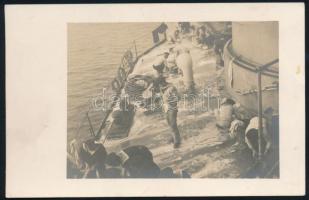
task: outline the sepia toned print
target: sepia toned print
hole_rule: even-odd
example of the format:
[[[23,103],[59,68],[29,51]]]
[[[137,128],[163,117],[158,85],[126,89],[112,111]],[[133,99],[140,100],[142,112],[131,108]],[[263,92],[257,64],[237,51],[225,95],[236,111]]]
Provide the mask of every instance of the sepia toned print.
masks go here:
[[[68,23],[67,28],[68,51],[67,154],[67,178],[243,178],[279,178],[279,29],[279,23],[271,21],[267,22],[247,22],[202,22],[114,23]]]

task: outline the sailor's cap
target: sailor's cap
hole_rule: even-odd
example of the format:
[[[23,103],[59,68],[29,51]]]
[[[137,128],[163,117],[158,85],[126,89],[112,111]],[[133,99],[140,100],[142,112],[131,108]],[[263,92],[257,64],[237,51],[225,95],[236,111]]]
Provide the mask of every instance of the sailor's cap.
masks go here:
[[[227,104],[234,105],[235,103],[235,101],[229,98],[223,98],[221,101],[220,105]]]
[[[162,56],[159,57],[154,61],[153,66],[158,66],[162,65],[165,61],[164,57],[160,57]]]
[[[272,113],[273,113],[274,109],[271,107],[267,107],[264,111],[265,114]]]
[[[169,54],[170,53],[169,49],[165,49],[163,52],[163,54]]]

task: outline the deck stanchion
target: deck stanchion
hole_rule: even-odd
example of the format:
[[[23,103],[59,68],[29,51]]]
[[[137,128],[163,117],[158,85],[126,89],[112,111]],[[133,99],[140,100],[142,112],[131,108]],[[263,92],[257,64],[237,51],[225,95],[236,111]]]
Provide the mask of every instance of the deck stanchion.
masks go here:
[[[95,137],[95,135],[93,127],[91,121],[89,117],[89,112],[86,113],[88,121],[90,127],[90,131],[92,136]]]
[[[261,73],[262,73],[260,69],[258,69],[258,159],[261,160],[262,156],[261,138],[263,133],[262,120],[262,100],[261,77]]]
[[[258,119],[259,117],[258,124],[258,149],[258,159],[261,160],[262,158],[261,140],[261,139],[263,132],[263,126],[262,122],[263,118],[262,114],[263,110],[262,99],[262,84],[261,86],[262,78],[262,72],[269,67],[274,64],[278,62],[280,60],[276,59],[275,60],[268,63],[260,67],[258,67],[256,68],[258,75]]]

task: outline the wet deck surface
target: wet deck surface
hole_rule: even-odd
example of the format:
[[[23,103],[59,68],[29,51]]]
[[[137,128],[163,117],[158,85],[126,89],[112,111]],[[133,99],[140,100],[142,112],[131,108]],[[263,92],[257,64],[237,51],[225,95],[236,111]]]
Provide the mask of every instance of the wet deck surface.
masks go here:
[[[240,176],[252,166],[253,161],[248,151],[243,149],[236,145],[229,138],[227,133],[221,133],[215,126],[216,121],[213,111],[202,111],[192,112],[185,110],[178,111],[178,126],[182,139],[182,143],[179,149],[174,149],[172,143],[167,142],[171,139],[171,134],[163,113],[160,112],[147,115],[140,108],[136,113],[129,137],[119,140],[107,140],[105,144],[108,151],[117,151],[125,147],[132,145],[145,145],[150,149],[154,156],[155,162],[162,168],[169,166],[176,170],[185,170],[195,178],[235,178]],[[184,39],[180,45],[190,50],[193,62],[194,77],[198,93],[210,84],[214,84],[222,71],[216,69],[216,58],[213,50],[206,50],[192,46],[191,41]],[[169,43],[164,43],[140,59],[133,72],[137,74],[150,73],[154,73],[152,66],[153,60],[167,48],[169,47]],[[168,80],[177,86],[181,85],[181,77]],[[212,109],[216,107],[216,103],[213,102]]]

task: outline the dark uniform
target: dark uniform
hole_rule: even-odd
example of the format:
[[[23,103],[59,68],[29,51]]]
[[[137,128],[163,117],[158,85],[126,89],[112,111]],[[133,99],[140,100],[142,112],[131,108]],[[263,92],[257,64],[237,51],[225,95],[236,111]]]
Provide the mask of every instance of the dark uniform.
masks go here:
[[[100,178],[102,175],[105,168],[105,161],[107,154],[105,149],[103,145],[101,144],[96,144],[94,138],[91,138],[84,141],[78,145],[76,150],[77,156],[77,161],[80,168],[81,169],[85,171],[83,178]]]
[[[119,177],[126,178],[157,178],[160,173],[160,168],[154,163],[152,154],[147,147],[141,145],[137,145],[126,148],[120,152],[116,154],[117,153],[111,153],[109,154],[106,162],[107,166],[111,166],[106,169],[103,177],[111,177],[115,178]]]
[[[178,109],[177,105],[179,96],[177,90],[173,85],[166,82],[166,78],[163,73],[163,70],[165,66],[164,61],[165,60],[159,60],[153,67],[157,72],[157,76],[158,76],[154,81],[153,85],[155,93],[156,92],[160,92],[161,95],[163,99],[163,110],[165,111],[166,115],[167,122],[170,128],[173,135],[174,148],[178,148],[181,142],[181,140],[177,124],[177,117]]]
[[[178,108],[177,103],[178,105],[178,93],[176,87],[170,84],[165,85],[164,81],[163,83],[164,85],[165,86],[161,85],[161,94],[162,92],[164,110],[166,114],[166,116],[167,122],[171,130],[173,138],[174,146],[174,148],[178,148],[181,142],[180,134],[179,131],[177,123],[177,118]]]

